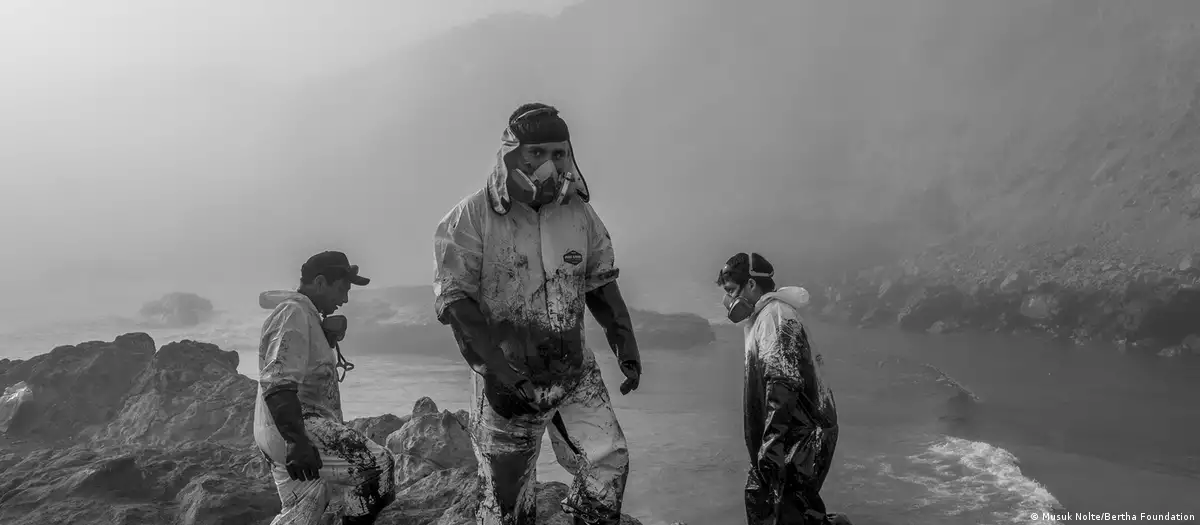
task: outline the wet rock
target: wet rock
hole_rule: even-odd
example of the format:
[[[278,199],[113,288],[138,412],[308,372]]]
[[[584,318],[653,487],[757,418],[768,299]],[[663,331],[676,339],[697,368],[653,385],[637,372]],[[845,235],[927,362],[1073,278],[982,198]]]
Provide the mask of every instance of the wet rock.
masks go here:
[[[237,373],[238,354],[189,340],[166,345],[155,354],[153,341],[144,334],[128,334],[111,343],[94,342],[60,348],[28,360],[0,362],[0,386],[8,387],[22,381],[35,388],[37,409],[19,433],[0,434],[0,522],[6,525],[67,524],[78,525],[168,523],[184,525],[267,524],[281,506],[265,460],[252,442],[255,381]],[[479,498],[477,468],[465,427],[466,413],[439,411],[433,401],[425,397],[415,404],[413,416],[364,418],[355,422],[376,436],[390,425],[403,424],[384,441],[402,454],[397,463],[407,476],[397,498],[378,523],[426,525],[472,523]],[[557,502],[566,488],[558,484],[539,485],[539,523],[569,523]],[[627,516],[622,523],[638,523]]]
[[[943,321],[937,321],[930,326],[927,330],[927,333],[937,335],[952,332],[957,327],[955,323]]]
[[[1038,320],[1047,320],[1055,316],[1058,312],[1058,301],[1052,295],[1046,294],[1031,294],[1024,299],[1019,310],[1020,314],[1028,318]]]
[[[1167,348],[1167,345],[1161,340],[1153,338],[1147,338],[1132,342],[1127,346],[1130,353],[1140,354],[1145,355],[1158,354]]]
[[[7,432],[13,421],[23,417],[32,417],[32,404],[34,395],[32,388],[23,382],[19,382],[6,388],[0,398],[0,432]]]
[[[935,323],[955,317],[961,314],[964,303],[964,294],[953,286],[931,286],[920,288],[909,298],[908,302],[897,316],[897,322],[901,329],[909,331],[925,331]]]
[[[142,321],[152,326],[176,328],[194,326],[209,320],[214,315],[213,304],[209,300],[192,293],[180,292],[173,292],[165,295],[160,299],[144,304],[139,312]]]
[[[1159,351],[1157,355],[1161,357],[1177,357],[1185,354],[1186,350],[1181,346],[1177,345],[1173,346],[1167,347]]]
[[[1200,355],[1200,334],[1193,334],[1188,336],[1182,341],[1181,346],[1193,355]]]
[[[1191,275],[1192,274],[1200,274],[1200,258],[1195,254],[1188,254],[1181,260],[1177,267],[1179,272]]]
[[[1001,293],[1022,293],[1030,289],[1034,284],[1034,279],[1027,270],[1018,270],[1008,274],[995,289]]]

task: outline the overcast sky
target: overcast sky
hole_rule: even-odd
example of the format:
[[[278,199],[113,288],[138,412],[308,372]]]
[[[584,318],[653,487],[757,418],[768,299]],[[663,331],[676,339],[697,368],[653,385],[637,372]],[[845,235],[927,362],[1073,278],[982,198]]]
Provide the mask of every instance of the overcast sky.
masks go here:
[[[295,268],[260,268],[247,253],[214,254],[233,245],[252,246],[262,240],[214,218],[225,214],[244,224],[259,208],[289,205],[270,201],[271,188],[279,185],[277,142],[287,106],[304,89],[457,26],[503,10],[554,15],[568,0],[359,0],[343,2],[307,0],[5,0],[0,3],[0,247],[0,288],[19,298],[0,306],[0,314],[39,317],[53,314],[52,302],[70,301],[70,309],[123,312],[152,295],[175,288],[195,289],[198,281],[238,288],[257,278],[291,286]],[[222,275],[241,275],[241,279],[213,278]]]

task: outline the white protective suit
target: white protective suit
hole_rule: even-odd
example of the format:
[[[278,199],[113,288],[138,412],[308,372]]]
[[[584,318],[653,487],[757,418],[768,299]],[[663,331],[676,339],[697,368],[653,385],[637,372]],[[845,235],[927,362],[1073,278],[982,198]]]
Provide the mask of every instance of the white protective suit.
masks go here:
[[[821,353],[813,347],[798,310],[808,303],[809,293],[801,287],[785,287],[763,295],[755,305],[755,312],[745,327],[745,365],[744,422],[746,443],[751,461],[745,493],[748,524],[763,525],[849,523],[844,518],[828,514],[819,493],[831,466],[838,435],[837,412],[832,392],[823,378]]]
[[[335,486],[340,490],[345,506],[343,515],[349,517],[372,515],[394,500],[394,459],[390,452],[361,433],[344,425],[336,368],[337,356],[324,335],[318,310],[307,297],[297,292],[273,291],[260,294],[260,307],[274,310],[263,324],[259,350],[259,384],[255,411],[254,434],[256,443],[270,463],[282,505],[281,513],[272,521],[272,525],[317,525],[327,509]],[[295,386],[302,409],[305,429],[312,443],[317,447],[323,464],[318,480],[298,481],[290,478],[285,467],[287,447],[264,400],[266,395],[288,384]]]
[[[462,200],[441,220],[435,231],[435,305],[440,320],[450,304],[467,297],[477,302],[497,345],[502,349],[509,365],[529,378],[537,395],[537,412],[506,417],[497,413],[490,402],[505,395],[475,373],[470,429],[479,463],[484,495],[477,514],[481,525],[525,525],[534,523],[536,463],[543,433],[548,427],[558,462],[576,478],[562,506],[590,523],[613,523],[619,517],[629,466],[625,437],[612,409],[610,398],[594,355],[584,342],[585,295],[617,280],[613,248],[606,228],[589,203],[586,182],[578,176],[568,189],[569,202],[548,204],[536,209],[508,198],[506,156],[520,145],[508,129],[487,186]]]

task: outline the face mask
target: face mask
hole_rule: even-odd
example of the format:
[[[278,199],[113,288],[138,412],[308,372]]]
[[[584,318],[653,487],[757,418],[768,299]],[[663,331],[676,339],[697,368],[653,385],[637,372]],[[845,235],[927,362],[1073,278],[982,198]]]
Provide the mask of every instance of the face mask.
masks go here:
[[[354,369],[354,364],[346,361],[342,354],[338,343],[344,338],[347,328],[348,322],[346,317],[342,315],[330,315],[323,318],[321,322],[322,329],[331,347],[335,349],[337,353],[337,362],[334,368],[342,370],[338,374],[338,382],[340,383],[344,381],[346,373]]]
[[[534,205],[542,205],[564,199],[569,187],[570,182],[569,177],[561,177],[553,162],[548,160],[536,169],[532,175],[527,175],[519,169],[510,170],[510,179],[513,183],[510,187],[514,199]]]
[[[322,329],[331,347],[335,345],[344,338],[347,328],[347,318],[342,315],[331,315],[324,318],[321,322]]]
[[[746,320],[753,314],[754,305],[739,293],[737,296],[733,297],[726,295],[723,300],[723,304],[727,312],[727,318],[732,322],[736,324],[740,323]]]

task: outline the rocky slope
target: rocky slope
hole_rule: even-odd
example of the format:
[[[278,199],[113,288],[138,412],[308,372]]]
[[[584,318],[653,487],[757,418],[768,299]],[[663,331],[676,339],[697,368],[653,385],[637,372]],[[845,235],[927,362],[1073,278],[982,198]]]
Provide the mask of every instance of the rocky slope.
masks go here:
[[[21,391],[25,396],[6,395],[0,403],[0,416],[7,431],[0,435],[0,470],[7,474],[0,482],[0,522],[13,525],[174,523],[183,525],[268,524],[280,505],[263,461],[252,442],[254,381],[236,372],[239,356],[210,344],[191,341],[172,342],[157,350],[147,334],[122,335],[112,342],[90,342],[61,347],[27,360],[0,360],[0,385],[11,394]],[[464,425],[465,413],[440,412],[431,399],[418,400],[411,415],[399,417],[389,414],[350,422],[398,454],[398,498],[378,522],[382,524],[474,524],[473,503],[477,497],[476,466]],[[557,505],[567,487],[555,482],[539,485],[539,523],[569,523]],[[628,516],[621,523],[639,523]]]
[[[861,324],[896,323],[905,329],[937,332],[962,328],[1046,332],[1065,339],[1113,341],[1119,348],[1169,356],[1200,353],[1200,291],[1197,287],[1200,270],[1200,159],[1191,146],[1200,135],[1200,11],[1194,3],[1164,2],[1147,9],[1114,0],[1093,2],[1062,2],[1062,9],[1032,24],[1019,38],[996,41],[992,57],[1006,57],[1002,78],[989,87],[1011,113],[1003,121],[979,120],[1006,134],[986,135],[967,129],[977,142],[958,171],[941,176],[946,199],[956,203],[950,235],[930,245],[910,247],[905,259],[893,265],[867,261],[843,274],[824,279],[821,313]]]
[[[822,317],[864,326],[894,324],[905,330],[939,333],[965,329],[973,330],[1040,333],[1077,342],[1112,341],[1120,351],[1152,352],[1163,356],[1200,355],[1200,278],[1188,259],[1175,268],[1164,268],[1134,257],[1130,263],[1119,259],[1089,259],[1083,247],[1061,252],[1048,260],[985,262],[955,253],[927,253],[894,266],[880,266],[854,273],[816,287],[812,307]]]

